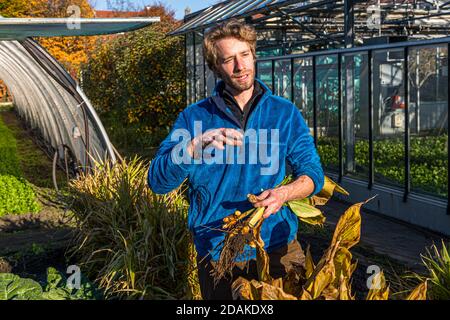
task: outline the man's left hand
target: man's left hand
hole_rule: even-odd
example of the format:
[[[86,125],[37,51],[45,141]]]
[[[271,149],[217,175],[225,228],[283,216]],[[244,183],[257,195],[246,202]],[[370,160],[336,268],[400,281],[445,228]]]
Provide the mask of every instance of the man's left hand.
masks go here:
[[[267,218],[271,215],[277,213],[283,205],[288,199],[288,192],[281,187],[278,188],[265,190],[258,196],[256,196],[257,202],[253,203],[254,207],[267,207],[264,212],[263,217]]]

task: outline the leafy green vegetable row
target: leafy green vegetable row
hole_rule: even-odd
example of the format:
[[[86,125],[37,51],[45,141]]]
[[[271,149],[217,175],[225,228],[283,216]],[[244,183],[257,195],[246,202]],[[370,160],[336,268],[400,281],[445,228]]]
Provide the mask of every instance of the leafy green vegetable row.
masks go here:
[[[71,288],[67,283],[67,278],[54,268],[51,267],[47,269],[47,277],[46,282],[42,285],[38,282],[31,279],[22,278],[17,275],[9,273],[0,274],[0,300],[90,300],[101,299],[102,297],[98,290],[88,281],[83,277],[81,276],[79,288]]]
[[[35,194],[31,186],[23,177],[21,172],[17,155],[17,144],[15,139],[10,130],[6,126],[3,121],[0,112],[0,216],[7,214],[16,214],[32,212],[37,212],[41,209],[38,203],[37,204]]]

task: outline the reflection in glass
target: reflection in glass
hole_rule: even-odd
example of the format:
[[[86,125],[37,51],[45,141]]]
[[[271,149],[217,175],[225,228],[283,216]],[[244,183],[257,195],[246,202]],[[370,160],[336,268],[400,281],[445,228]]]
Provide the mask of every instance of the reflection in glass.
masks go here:
[[[339,141],[338,130],[339,126],[338,117],[338,70],[337,55],[332,56],[325,56],[317,57],[316,67],[316,88],[317,110],[317,128],[318,150],[323,164],[326,170],[338,172],[339,154]]]
[[[310,130],[311,135],[313,135],[313,81],[313,75],[312,58],[303,58],[299,59],[294,59],[294,103],[300,110]]]
[[[270,89],[273,92],[272,70],[272,62],[270,61],[264,61],[266,62],[261,62],[257,63],[257,72],[258,78],[264,82]]]
[[[211,96],[215,87],[216,81],[216,79],[214,73],[210,70],[208,66],[206,64],[206,96]]]
[[[410,148],[411,190],[423,193],[429,193],[443,197],[448,197],[448,179],[447,175],[448,161],[447,141],[448,137],[448,92],[447,88],[448,72],[447,58],[448,54],[446,46],[435,46],[431,47],[413,47],[409,49],[408,61],[409,81]]]
[[[359,177],[367,181],[369,170],[369,116],[368,105],[369,101],[368,72],[368,57],[367,53],[345,55],[342,57],[341,72],[343,119],[344,136],[343,145],[344,174],[350,174],[355,177]]]
[[[274,94],[285,98],[291,100],[292,95],[291,90],[291,60],[276,60],[275,63],[275,70],[274,74],[275,80],[274,78],[275,83]]]
[[[377,51],[373,53],[373,72],[372,76],[373,90],[373,120],[374,156],[375,182],[404,187],[405,166],[404,137],[405,131],[405,107],[404,84],[403,74],[404,72],[404,53],[402,48],[397,50],[381,51]]]

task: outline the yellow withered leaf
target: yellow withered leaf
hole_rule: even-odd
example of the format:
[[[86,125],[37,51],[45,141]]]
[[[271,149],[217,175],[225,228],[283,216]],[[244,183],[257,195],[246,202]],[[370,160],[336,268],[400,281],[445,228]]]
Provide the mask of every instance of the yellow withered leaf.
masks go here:
[[[326,175],[324,185],[322,189],[319,193],[312,197],[315,205],[325,205],[332,196],[335,191],[345,195],[349,195],[349,193],[344,189],[328,177]]]
[[[313,300],[312,296],[311,295],[307,290],[303,290],[300,296],[299,300]]]
[[[389,296],[389,286],[387,286],[384,275],[385,274],[381,271],[373,276],[372,279],[371,283],[371,287],[367,296],[366,300],[388,300]]]
[[[232,283],[232,296],[234,300],[238,299],[249,300],[298,300],[296,297],[283,291],[282,287],[282,278],[276,280],[274,285],[260,281],[254,280],[254,279],[250,281],[244,278],[240,277]]]
[[[267,283],[260,281],[253,280],[252,279],[251,284],[256,290],[259,294],[260,299],[263,300],[299,300],[294,296],[284,292],[282,288],[273,286]]]
[[[427,300],[427,280],[426,280],[420,284],[410,293],[406,299],[407,300]]]
[[[260,232],[262,224],[263,223],[259,222],[256,227],[252,229],[254,241],[253,242],[256,248],[256,255],[257,267],[258,277],[260,281],[270,282],[274,281],[270,275],[269,264],[269,257],[267,253],[264,248],[264,242],[261,237]]]
[[[305,264],[306,274],[306,278],[308,278],[313,274],[315,267],[314,263],[310,250],[310,246],[308,245],[305,258]]]
[[[339,297],[339,292],[337,288],[332,285],[331,284],[325,288],[322,293],[321,296],[322,297],[326,300],[337,300]]]
[[[340,265],[339,266],[342,268],[342,272],[346,277],[350,277],[353,273],[356,268],[357,264],[357,263],[352,264],[352,255],[349,250],[344,247],[340,247],[336,254],[335,259],[335,263]]]
[[[328,286],[334,282],[335,276],[335,269],[334,260],[336,253],[339,248],[339,241],[331,245],[324,254],[311,275],[306,282],[305,287],[306,291],[311,295],[312,299],[317,299]]]
[[[351,295],[351,287],[349,283],[350,279],[350,277],[345,277],[342,273],[339,278],[339,285],[338,289],[339,293],[338,299],[341,300],[355,300],[355,297]]]
[[[233,300],[241,299],[246,300],[260,300],[259,296],[255,296],[251,286],[250,281],[242,277],[237,278],[232,284],[232,294]]]
[[[308,286],[308,283],[306,289],[311,295],[312,299],[316,299],[322,294],[323,290],[331,284],[334,279],[334,266],[332,261],[330,261],[322,268],[320,270],[316,275],[313,275],[313,281],[310,282]]]
[[[302,288],[303,283],[305,280],[305,276],[303,272],[297,272],[300,270],[295,270],[294,268],[290,268],[288,271],[286,276],[284,277],[282,282],[283,286],[283,291],[294,296],[300,296]]]
[[[323,226],[323,223],[324,225],[326,219],[325,216],[321,215],[320,216],[308,218],[298,218],[302,221],[308,224],[312,225]]]
[[[339,242],[339,246],[349,249],[358,243],[360,239],[361,229],[361,217],[360,212],[361,206],[366,202],[362,202],[353,205],[348,209],[345,212],[340,218],[335,229],[331,245],[332,246]]]
[[[341,280],[341,276],[345,278],[350,278],[356,266],[351,263],[352,255],[349,250],[344,247],[339,247],[339,248],[336,253],[334,258],[335,272],[336,277],[334,283],[335,286],[338,287]]]
[[[272,282],[270,284],[275,287],[277,287],[283,289],[284,285],[283,284],[283,278],[279,278],[272,280]]]

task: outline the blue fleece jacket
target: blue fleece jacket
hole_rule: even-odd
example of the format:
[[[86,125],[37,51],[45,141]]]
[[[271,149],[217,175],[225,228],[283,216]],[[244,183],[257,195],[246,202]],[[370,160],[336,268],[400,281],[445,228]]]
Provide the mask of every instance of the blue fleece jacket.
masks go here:
[[[268,87],[260,81],[265,92],[250,115],[244,129],[218,93],[225,83],[219,82],[212,96],[190,106],[180,113],[169,135],[162,143],[149,168],[148,183],[153,192],[160,194],[168,193],[180,185],[187,177],[189,182],[189,194],[190,204],[188,216],[188,226],[194,237],[194,241],[199,257],[207,256],[214,261],[218,260],[221,248],[217,246],[224,237],[224,233],[219,230],[223,224],[222,219],[237,210],[244,212],[252,208],[247,199],[248,193],[258,195],[264,190],[273,188],[281,182],[286,174],[286,162],[291,166],[293,177],[307,175],[313,180],[315,187],[312,196],[320,191],[324,183],[324,176],[319,157],[308,128],[298,108],[288,100],[273,95]],[[298,219],[286,205],[277,213],[272,215],[263,222],[261,233],[267,251],[270,252],[283,246],[295,239],[298,228]],[[218,128],[233,128],[244,132],[244,142],[242,146],[227,146],[224,151],[211,148],[206,148],[202,159],[192,159],[186,151],[186,146],[192,138],[208,130]],[[245,253],[239,260],[254,258],[256,254],[254,249],[248,247]]]

